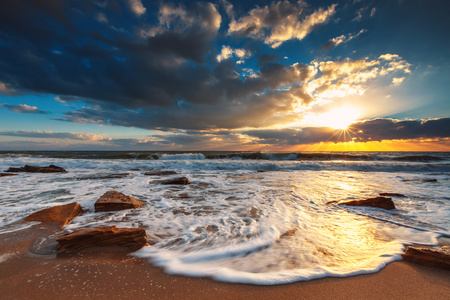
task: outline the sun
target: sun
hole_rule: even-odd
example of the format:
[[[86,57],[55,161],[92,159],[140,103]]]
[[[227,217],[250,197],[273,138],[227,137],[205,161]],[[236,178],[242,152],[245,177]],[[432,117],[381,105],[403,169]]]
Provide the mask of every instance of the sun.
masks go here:
[[[320,115],[315,117],[314,123],[320,126],[327,127],[331,127],[331,128],[344,130],[348,128],[348,126],[354,122],[360,117],[360,110],[354,107],[350,107],[346,106],[347,107],[341,107],[331,110]]]

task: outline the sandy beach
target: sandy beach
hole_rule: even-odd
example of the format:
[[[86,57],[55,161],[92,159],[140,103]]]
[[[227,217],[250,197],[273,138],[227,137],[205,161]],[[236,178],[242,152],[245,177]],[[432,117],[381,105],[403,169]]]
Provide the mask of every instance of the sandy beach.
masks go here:
[[[450,294],[450,271],[422,266],[405,262],[395,262],[387,266],[378,273],[341,278],[327,278],[283,285],[263,286],[216,282],[210,279],[168,275],[145,260],[129,256],[129,252],[126,248],[114,247],[104,247],[92,248],[73,254],[56,255],[47,250],[46,245],[51,244],[52,240],[45,240],[38,237],[47,236],[57,229],[45,226],[36,226],[32,228],[0,235],[0,299],[129,299],[133,298],[152,299],[331,299],[447,299]]]

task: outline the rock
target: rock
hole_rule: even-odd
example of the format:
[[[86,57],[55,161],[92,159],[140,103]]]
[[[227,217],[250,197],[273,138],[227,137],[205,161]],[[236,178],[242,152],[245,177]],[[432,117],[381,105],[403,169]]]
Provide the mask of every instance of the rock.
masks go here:
[[[185,177],[177,177],[179,178],[174,178],[162,181],[161,184],[168,185],[174,184],[177,185],[185,185],[190,184],[190,181]]]
[[[15,176],[19,174],[7,173],[0,173],[0,177],[13,176]]]
[[[65,169],[54,165],[50,165],[47,167],[42,167],[26,165],[23,167],[18,168],[14,168],[10,167],[6,172],[20,172],[39,173],[49,173],[66,172],[66,170]]]
[[[425,182],[423,183],[430,182],[437,182],[437,179],[430,178],[427,178],[423,179],[406,179],[402,181],[405,182]]]
[[[113,173],[111,174],[100,174],[91,176],[81,177],[75,178],[78,180],[90,180],[109,179],[118,179],[127,177],[130,173]]]
[[[149,172],[145,172],[144,175],[153,176],[163,176],[174,175],[178,174],[177,172],[173,171],[151,171]]]
[[[406,260],[417,263],[430,266],[442,268],[450,270],[450,246],[444,246],[439,249],[435,249],[427,247],[413,246],[407,246],[404,254],[402,254],[403,259]]]
[[[296,228],[294,228],[284,233],[279,237],[281,238],[290,237],[294,236],[298,229]]]
[[[27,222],[36,221],[46,223],[55,222],[61,226],[59,227],[63,227],[77,216],[83,212],[81,205],[75,202],[64,205],[61,205],[41,210],[30,215],[24,220]]]
[[[384,196],[395,197],[408,197],[404,195],[403,194],[395,193],[394,193],[379,193],[380,196]]]
[[[128,247],[135,251],[149,244],[148,243],[145,229],[141,228],[116,228],[116,226],[107,227],[88,229],[83,229],[63,235],[57,239],[58,245],[56,250],[60,253],[65,252],[69,252],[81,250],[93,246],[123,246]]]
[[[120,192],[116,191],[108,191],[99,198],[94,205],[95,209],[95,212],[108,211],[115,211],[127,209],[137,208],[145,204],[145,203],[138,200],[130,196],[127,196]]]
[[[334,204],[352,206],[358,206],[373,207],[382,208],[387,210],[391,210],[396,208],[391,198],[387,197],[373,197],[375,198],[371,198],[358,200],[338,201],[340,202],[333,201],[326,203],[329,204]]]

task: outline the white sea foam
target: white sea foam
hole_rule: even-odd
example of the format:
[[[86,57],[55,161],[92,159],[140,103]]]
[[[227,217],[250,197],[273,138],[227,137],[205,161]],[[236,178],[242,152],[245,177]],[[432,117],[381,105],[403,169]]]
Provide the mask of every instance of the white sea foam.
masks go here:
[[[21,220],[29,214],[40,209],[76,201],[81,204],[86,213],[76,218],[64,228],[70,230],[86,227],[110,226],[127,227],[144,227],[153,246],[144,248],[135,254],[147,258],[170,273],[212,277],[218,280],[259,284],[277,284],[328,276],[344,276],[376,271],[391,261],[399,259],[405,244],[416,243],[435,245],[437,236],[450,233],[450,210],[448,165],[397,161],[296,161],[287,155],[276,160],[222,159],[205,159],[195,153],[175,156],[171,154],[157,160],[119,159],[76,159],[21,156],[0,157],[0,168],[19,167],[27,164],[43,166],[53,164],[67,168],[67,173],[45,174],[20,173],[17,177],[2,177],[0,217],[0,231],[9,231],[22,226]],[[117,190],[147,203],[138,209],[94,214],[94,202],[107,190]],[[380,192],[394,192],[404,194],[406,198],[392,197],[397,209],[392,211],[369,208],[351,208],[326,205],[327,201],[373,197]],[[143,175],[146,170],[173,170],[188,178],[193,183],[187,186],[161,185],[160,181],[168,177]],[[124,178],[99,179],[103,175],[113,173],[130,173]],[[434,177],[438,182],[404,181]]]
[[[204,155],[200,153],[187,153],[185,154],[164,154],[159,157],[159,159],[164,160],[201,160],[206,159]]]

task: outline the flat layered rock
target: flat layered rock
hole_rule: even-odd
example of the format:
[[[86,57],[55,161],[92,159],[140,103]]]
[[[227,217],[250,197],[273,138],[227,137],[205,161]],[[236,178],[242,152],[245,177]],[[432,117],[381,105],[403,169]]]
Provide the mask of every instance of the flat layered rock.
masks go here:
[[[54,222],[63,227],[77,216],[84,212],[81,205],[75,202],[64,205],[61,205],[41,210],[30,215],[24,220],[27,222],[36,221],[46,223]]]
[[[162,181],[161,184],[168,185],[185,185],[190,184],[190,182],[188,178],[184,177],[177,177],[179,178],[174,178]]]
[[[57,249],[58,253],[78,251],[89,247],[98,246],[125,246],[135,251],[149,244],[148,243],[145,229],[141,228],[118,228],[114,226],[111,227],[107,227],[88,229],[82,229],[59,237],[56,241],[58,242]]]
[[[375,197],[373,198],[364,199],[358,200],[337,201],[333,201],[326,203],[328,204],[333,204],[351,206],[352,206],[374,207],[389,210],[395,209],[395,206],[391,198],[387,197]]]
[[[414,246],[407,246],[404,254],[402,254],[403,259],[409,261],[425,265],[442,268],[450,270],[450,246],[444,246],[439,249],[435,249],[426,247]]]
[[[0,177],[12,176],[16,176],[19,174],[7,173],[0,173]]]
[[[4,172],[20,172],[39,173],[54,173],[65,172],[67,171],[63,168],[55,165],[50,165],[47,167],[43,167],[26,165],[24,167],[16,168],[11,167],[7,170]]]
[[[167,171],[153,171],[145,172],[144,175],[151,176],[166,176],[179,174],[177,172],[173,171],[169,171],[165,170]]]
[[[392,193],[386,192],[384,193],[379,193],[380,196],[395,197],[403,197],[401,198],[408,197],[402,194],[396,193]]]
[[[425,183],[432,182],[437,182],[437,179],[429,178],[426,178],[422,179],[406,179],[402,181],[405,182],[421,182]]]
[[[79,177],[75,179],[79,180],[92,180],[111,179],[119,179],[127,177],[131,173],[114,173],[110,174],[100,174],[89,176],[83,177]]]
[[[114,211],[137,208],[145,204],[145,203],[138,200],[130,196],[124,195],[123,193],[116,191],[108,191],[99,198],[94,205],[95,209],[95,212]]]

